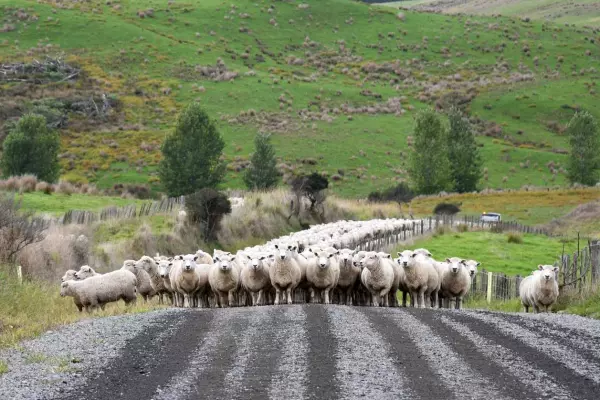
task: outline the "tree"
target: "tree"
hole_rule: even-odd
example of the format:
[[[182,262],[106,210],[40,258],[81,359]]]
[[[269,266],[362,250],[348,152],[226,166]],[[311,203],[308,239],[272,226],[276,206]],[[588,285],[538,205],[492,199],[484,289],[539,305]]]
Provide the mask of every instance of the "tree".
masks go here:
[[[568,167],[568,178],[571,183],[577,183],[589,186],[595,185],[600,180],[600,137],[596,120],[588,111],[581,111],[576,113],[570,122],[567,128],[571,150]]]
[[[408,203],[416,196],[412,190],[406,182],[400,182],[397,186],[391,187],[387,189],[382,192],[378,191],[371,192],[368,196],[368,202],[381,202],[394,201],[400,204],[403,203]]]
[[[46,124],[46,120],[43,116],[32,114],[27,114],[20,119],[13,130],[9,134],[3,144],[3,153],[1,163],[2,172],[5,177],[17,175],[30,174],[34,175],[40,180],[52,183],[58,180],[60,173],[60,168],[58,157],[60,146],[60,138],[57,132],[49,130]]]
[[[205,188],[185,197],[185,205],[188,215],[188,217],[191,222],[200,224],[202,234],[205,240],[211,240],[215,238],[221,221],[224,215],[231,212],[231,204],[227,196],[211,188]]]
[[[451,177],[454,185],[454,190],[460,193],[475,191],[478,183],[482,175],[482,162],[475,139],[474,133],[468,120],[459,109],[452,107],[448,114],[449,125],[448,138],[448,156],[450,164]]]
[[[450,173],[447,149],[447,132],[438,114],[433,109],[426,109],[419,112],[415,118],[415,126],[413,142],[413,151],[410,157],[409,173],[416,192],[420,194],[432,194],[447,190],[450,185]]]
[[[251,163],[244,176],[244,181],[248,189],[263,190],[276,186],[278,181],[278,172],[276,166],[275,152],[270,140],[270,135],[266,134],[258,134],[255,138],[255,151],[251,158]]]
[[[163,158],[159,165],[159,176],[169,196],[178,196],[192,193],[205,187],[214,188],[222,181],[225,171],[225,165],[220,159],[225,144],[214,123],[196,102],[186,107],[180,115],[174,132],[166,138],[161,148]]]
[[[306,197],[311,203],[309,210],[313,211],[316,205],[320,205],[325,201],[326,197],[324,190],[328,188],[328,179],[314,171],[312,174],[308,175],[299,176],[293,179],[291,183],[292,191],[296,194],[297,200],[297,205],[296,214],[300,214],[300,206],[302,197]]]

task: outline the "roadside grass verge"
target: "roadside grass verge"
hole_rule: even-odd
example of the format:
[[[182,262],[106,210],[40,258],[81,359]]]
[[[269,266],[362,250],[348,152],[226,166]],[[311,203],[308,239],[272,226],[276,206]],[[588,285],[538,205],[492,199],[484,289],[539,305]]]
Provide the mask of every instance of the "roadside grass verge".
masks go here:
[[[439,234],[416,241],[408,249],[427,248],[436,260],[443,260],[449,257],[459,257],[467,259],[474,259],[482,263],[479,268],[489,271],[503,273],[507,275],[519,275],[527,276],[540,264],[551,264],[555,262],[562,252],[564,243],[566,252],[573,252],[576,248],[576,241],[548,237],[540,235],[526,234],[521,235],[522,243],[509,243],[509,233],[493,233],[485,231],[475,231],[459,233],[450,231],[444,234]]]
[[[94,318],[131,313],[145,312],[166,307],[158,304],[156,299],[145,304],[140,298],[135,306],[127,307],[121,302],[108,304],[104,311],[98,311],[91,314],[79,313],[71,297],[60,297],[60,282],[52,283],[24,280],[21,285],[14,274],[9,273],[9,268],[3,265],[0,269],[0,348],[12,346],[22,340],[35,337],[46,331],[62,325],[89,318]],[[0,363],[0,375],[3,368]]]
[[[84,210],[97,211],[107,207],[114,206],[121,207],[133,204],[141,204],[149,200],[138,200],[107,196],[97,196],[81,194],[73,194],[69,195],[60,193],[54,193],[50,195],[40,192],[31,192],[16,195],[16,199],[22,201],[22,208],[27,209],[34,210],[38,213],[46,213],[54,216],[58,216],[63,214],[70,210]]]

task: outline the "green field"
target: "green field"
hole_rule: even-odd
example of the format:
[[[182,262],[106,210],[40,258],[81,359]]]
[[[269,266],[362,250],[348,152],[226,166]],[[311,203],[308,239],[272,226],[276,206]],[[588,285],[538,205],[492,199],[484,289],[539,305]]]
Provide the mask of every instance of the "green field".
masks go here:
[[[462,233],[449,233],[416,241],[409,249],[427,248],[436,260],[443,260],[450,257],[460,257],[466,259],[475,259],[481,263],[480,269],[512,275],[519,274],[523,276],[529,275],[540,264],[552,264],[561,256],[563,249],[563,244],[561,240],[537,235],[522,235],[523,242],[519,244],[515,243],[508,243],[507,234],[502,234],[486,232],[466,232]],[[570,252],[576,249],[577,243],[572,240],[565,243],[565,252]]]
[[[426,9],[431,8],[448,13],[466,13],[490,15],[495,14],[510,16],[527,17],[542,20],[552,20],[557,22],[584,25],[597,26],[600,21],[600,11],[595,0],[574,0],[570,1],[560,0],[474,0],[467,1],[459,0],[409,0],[392,2],[381,4],[392,7],[404,7],[418,9]]]
[[[565,184],[564,172],[566,141],[562,129],[577,108],[589,108],[597,117],[595,81],[598,77],[598,35],[590,30],[505,18],[450,16],[406,11],[402,21],[391,7],[374,7],[348,0],[308,1],[272,2],[198,0],[171,4],[155,1],[126,0],[116,4],[95,0],[65,5],[51,1],[0,0],[0,15],[6,26],[0,34],[0,63],[38,59],[64,52],[67,62],[81,67],[85,73],[77,81],[40,84],[0,81],[0,108],[10,120],[39,100],[85,98],[105,93],[119,102],[105,120],[88,121],[71,114],[68,127],[61,131],[63,178],[76,182],[92,182],[105,189],[117,183],[146,184],[160,191],[156,170],[162,140],[172,128],[179,109],[190,101],[199,101],[217,121],[226,142],[225,155],[229,166],[224,187],[242,187],[242,166],[252,151],[253,138],[258,131],[272,132],[282,170],[300,172],[317,171],[342,177],[331,184],[333,192],[346,197],[361,197],[407,178],[408,137],[412,134],[414,111],[429,105],[467,98],[466,106],[478,120],[479,143],[489,178],[480,187],[517,188],[526,185],[551,186]],[[202,75],[203,67],[216,65],[218,58],[238,77],[229,81],[216,81]],[[392,98],[399,98],[401,106],[383,107]],[[366,109],[351,114],[342,108]]]

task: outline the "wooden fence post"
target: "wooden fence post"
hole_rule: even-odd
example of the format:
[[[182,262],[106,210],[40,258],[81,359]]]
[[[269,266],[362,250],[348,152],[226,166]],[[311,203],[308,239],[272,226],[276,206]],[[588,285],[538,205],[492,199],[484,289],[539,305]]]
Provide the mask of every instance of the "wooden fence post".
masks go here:
[[[519,289],[522,279],[521,275],[517,275],[515,278],[515,297],[519,297],[520,295],[520,289]]]
[[[16,270],[17,274],[17,275],[18,282],[21,286],[23,278],[22,273],[22,266],[18,265]]]
[[[488,272],[488,276],[487,293],[487,302],[488,304],[491,303],[492,295],[492,280],[493,276],[492,272]]]

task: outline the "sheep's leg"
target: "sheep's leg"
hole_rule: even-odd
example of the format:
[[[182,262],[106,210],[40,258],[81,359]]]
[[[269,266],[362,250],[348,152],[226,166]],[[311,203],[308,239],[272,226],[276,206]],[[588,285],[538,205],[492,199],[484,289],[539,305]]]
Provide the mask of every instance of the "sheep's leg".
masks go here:
[[[228,293],[228,298],[229,306],[232,307],[236,306],[235,290],[230,290]]]
[[[379,295],[377,294],[372,294],[372,304],[374,307],[378,307],[379,305]]]
[[[529,306],[527,305],[525,305],[523,306],[525,311],[523,312],[528,313],[529,311]]]
[[[331,290],[327,288],[325,289],[324,289],[322,293],[323,297],[323,300],[324,304],[330,304],[329,291]]]
[[[433,296],[432,307],[435,309],[439,308],[438,307],[438,299],[439,293],[437,290],[433,292]]]
[[[345,303],[347,306],[351,306],[352,304],[352,289],[351,287],[346,291],[345,296]],[[340,303],[341,305],[341,300]]]
[[[280,288],[276,288],[276,293],[275,298],[274,305],[279,305],[282,292]]]
[[[383,291],[381,292],[382,306],[387,307],[389,307],[389,295],[388,297],[389,291],[387,294]]]
[[[534,311],[535,313],[539,313],[540,311],[539,306],[536,304],[534,304],[533,307],[534,307]]]
[[[411,306],[415,308],[418,308],[419,306],[419,301],[418,292],[415,290],[414,290],[410,292],[411,298]]]
[[[426,308],[426,306],[424,298],[425,291],[423,290],[421,290],[418,294],[418,298],[419,308]]]
[[[405,307],[407,306],[407,299],[408,293],[407,291],[403,291],[402,294],[402,306]]]
[[[310,292],[310,303],[316,303],[316,293],[315,289],[311,287],[309,290]]]
[[[457,310],[461,310],[462,308],[462,298],[460,297],[456,297],[456,308]]]
[[[287,297],[287,303],[289,304],[293,304],[293,289],[291,286],[286,289]]]

